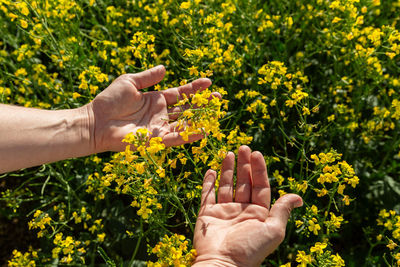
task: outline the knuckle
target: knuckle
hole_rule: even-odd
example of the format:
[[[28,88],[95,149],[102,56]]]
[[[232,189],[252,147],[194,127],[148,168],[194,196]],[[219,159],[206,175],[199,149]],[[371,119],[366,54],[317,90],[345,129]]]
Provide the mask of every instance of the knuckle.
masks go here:
[[[122,84],[126,84],[133,85],[137,87],[138,86],[140,87],[139,81],[138,80],[140,79],[135,79],[135,77],[129,74],[122,74],[115,80]]]
[[[127,74],[123,74],[121,75],[120,75],[118,79],[123,80],[129,80],[129,75]]]
[[[129,81],[131,80],[131,76],[130,78],[129,74],[123,74],[119,76],[116,80],[117,81]]]

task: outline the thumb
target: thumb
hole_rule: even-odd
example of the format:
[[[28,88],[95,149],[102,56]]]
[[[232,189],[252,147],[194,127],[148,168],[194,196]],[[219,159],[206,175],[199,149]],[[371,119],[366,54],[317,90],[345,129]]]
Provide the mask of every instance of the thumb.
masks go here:
[[[139,73],[134,74],[130,74],[130,78],[138,90],[143,89],[149,87],[158,83],[164,78],[166,70],[164,66],[163,65],[159,65],[157,66]]]
[[[292,210],[295,208],[303,206],[303,202],[301,197],[295,194],[286,194],[278,199],[272,207],[270,211],[268,220],[270,221],[274,221],[275,224],[283,229],[285,229]]]

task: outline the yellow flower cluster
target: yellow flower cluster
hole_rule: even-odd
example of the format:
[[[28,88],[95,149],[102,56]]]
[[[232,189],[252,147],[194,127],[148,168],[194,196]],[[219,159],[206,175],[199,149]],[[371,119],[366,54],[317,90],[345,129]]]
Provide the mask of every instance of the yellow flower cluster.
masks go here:
[[[60,256],[60,252],[61,253],[61,257],[60,261],[61,263],[70,264],[74,259],[74,257],[78,258],[82,263],[85,263],[85,259],[82,255],[86,253],[85,246],[81,241],[78,241],[74,240],[72,236],[68,236],[63,239],[63,232],[62,234],[61,232],[56,234],[53,240],[53,244],[57,246],[53,248],[52,253],[52,258],[57,260]]]
[[[225,135],[220,130],[220,125],[219,120],[227,113],[221,110],[221,105],[225,102],[210,94],[212,93],[207,89],[196,94],[190,99],[186,96],[174,106],[181,107],[189,103],[191,108],[184,111],[177,122],[176,130],[183,130],[180,134],[184,141],[188,141],[190,135],[204,135],[206,136],[211,134],[220,142]]]
[[[346,184],[354,188],[359,182],[359,178],[355,174],[353,167],[345,161],[341,161],[337,162],[336,161],[341,159],[341,154],[338,154],[336,151],[332,150],[326,154],[321,152],[318,156],[315,154],[311,155],[311,159],[315,161],[314,162],[318,169],[319,175],[317,179],[317,182],[322,185],[322,188],[315,187],[314,190],[317,194],[318,197],[322,197],[326,195],[330,192],[330,194],[337,192],[338,194],[342,196],[342,200],[345,205],[349,205],[351,200],[349,196],[343,193],[345,188],[346,188]],[[327,184],[332,184],[331,189],[328,189]]]
[[[194,249],[190,249],[190,244],[188,240],[186,240],[185,236],[176,234],[168,236],[166,235],[155,247],[151,249],[151,253],[156,255],[158,258],[158,262],[148,262],[147,265],[149,267],[156,267],[173,266],[177,267],[186,266],[190,266],[196,256],[196,252]]]
[[[157,198],[158,193],[153,184],[154,180],[158,180],[165,177],[165,170],[162,166],[165,160],[165,147],[160,137],[149,138],[151,134],[147,129],[141,128],[135,134],[131,133],[126,136],[123,141],[131,144],[126,146],[125,151],[118,153],[113,156],[113,160],[105,164],[103,171],[107,173],[103,177],[96,173],[90,176],[87,181],[87,187],[86,192],[95,194],[95,199],[105,199],[104,190],[113,188],[118,194],[125,194],[130,195],[134,198],[130,206],[140,208],[136,213],[146,221],[153,212],[151,208],[156,209],[161,209],[162,207]],[[137,152],[133,152],[130,148],[132,144],[136,148]],[[140,157],[137,155],[134,153],[139,153]]]
[[[104,226],[101,219],[94,220],[85,207],[83,206],[78,210],[73,211],[70,219],[66,217],[65,211],[66,206],[62,201],[59,205],[53,206],[52,211],[48,211],[54,213],[51,218],[49,214],[40,210],[36,210],[33,216],[34,218],[28,223],[29,229],[39,229],[38,237],[45,237],[51,240],[54,246],[51,252],[51,258],[55,259],[59,259],[61,263],[69,264],[74,263],[85,263],[85,258],[88,246],[93,242],[100,243],[104,241],[106,235],[103,231]],[[72,221],[76,224],[83,223],[83,228],[86,229],[87,233],[91,233],[93,237],[91,240],[88,235],[89,239],[85,241],[81,240],[77,240],[72,236],[64,236],[63,229],[65,225]],[[21,259],[32,257],[37,258],[37,252],[33,251],[29,254],[29,253],[22,254],[18,252],[15,257],[15,259]],[[44,258],[45,261],[49,261],[52,259]]]
[[[298,266],[304,267],[312,265],[319,266],[323,266],[340,267],[345,266],[345,263],[341,256],[337,254],[332,254],[331,251],[327,250],[326,249],[328,245],[327,243],[316,242],[309,250],[311,254],[308,254],[304,251],[298,251],[296,257],[296,262],[300,264]],[[287,264],[280,267],[287,266],[292,266]]]
[[[36,210],[33,216],[34,218],[28,223],[29,229],[40,229],[38,233],[37,234],[38,238],[41,237],[43,237],[44,233],[45,228],[46,230],[46,225],[50,225],[50,223],[52,220],[50,216],[46,213],[45,213],[40,210]]]
[[[155,52],[155,47],[154,43],[155,39],[154,35],[151,35],[140,31],[135,33],[131,41],[130,42],[132,46],[132,50],[134,57],[140,60],[142,59],[146,59],[148,57],[147,54],[156,59],[157,55]],[[150,67],[145,65],[144,65],[146,67]]]
[[[79,86],[79,89],[85,90],[89,89],[91,95],[95,95],[99,88],[99,86],[93,84],[103,84],[104,82],[108,82],[108,78],[107,74],[101,72],[100,68],[96,66],[89,66],[88,70],[85,70],[79,74],[79,79],[81,82]]]
[[[392,266],[400,266],[400,248],[398,243],[400,242],[400,216],[395,210],[390,210],[382,209],[379,213],[377,221],[377,224],[380,229],[380,233],[376,236],[377,244],[385,244],[388,249],[389,249],[389,253],[388,253],[391,257],[393,262]]]
[[[12,254],[12,258],[8,261],[8,266],[11,267],[18,267],[22,266],[31,267],[36,267],[36,260],[38,259],[38,255],[37,251],[34,251],[30,246],[29,252],[27,252],[23,253],[17,250],[13,250]]]
[[[240,100],[244,105],[251,101],[245,109],[250,113],[251,117],[247,122],[248,125],[253,127],[255,121],[258,122],[258,128],[263,132],[266,128],[271,122],[271,112],[275,113],[277,108],[281,109],[278,116],[282,116],[282,120],[286,122],[291,111],[290,109],[295,108],[301,110],[302,116],[307,116],[311,114],[307,98],[309,94],[304,86],[308,82],[308,78],[299,71],[292,73],[288,72],[288,69],[283,62],[277,61],[271,61],[258,68],[258,74],[262,77],[258,77],[258,84],[260,87],[260,91],[255,91],[251,90],[247,91],[239,91],[235,96],[235,98]],[[284,111],[287,106],[290,110]]]

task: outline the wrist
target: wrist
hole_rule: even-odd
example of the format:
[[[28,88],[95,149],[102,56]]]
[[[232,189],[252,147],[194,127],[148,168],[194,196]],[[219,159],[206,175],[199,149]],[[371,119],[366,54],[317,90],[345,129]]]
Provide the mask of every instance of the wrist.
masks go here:
[[[82,140],[84,140],[86,148],[87,147],[88,147],[88,151],[87,155],[94,154],[99,152],[97,146],[96,148],[95,135],[95,119],[94,115],[92,102],[89,102],[91,103],[76,109],[81,112],[82,116],[81,128],[81,132]]]
[[[227,267],[240,266],[239,264],[235,263],[232,259],[218,256],[216,255],[212,255],[208,256],[204,255],[198,255],[192,265],[193,266],[197,267],[210,266]]]
[[[59,145],[60,147],[64,147],[64,149],[67,153],[66,158],[86,156],[95,153],[93,137],[93,127],[91,122],[92,118],[90,114],[91,110],[89,106],[85,105],[86,106],[69,110],[54,111],[56,112],[60,112],[58,116],[62,117],[64,113],[66,122],[63,126],[65,135],[63,140]]]

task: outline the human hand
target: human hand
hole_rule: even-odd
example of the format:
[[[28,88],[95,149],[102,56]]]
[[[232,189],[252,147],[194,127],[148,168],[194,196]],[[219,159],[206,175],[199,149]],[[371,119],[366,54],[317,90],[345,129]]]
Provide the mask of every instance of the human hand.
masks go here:
[[[194,246],[198,255],[193,266],[259,266],[266,257],[273,252],[284,239],[286,225],[293,208],[302,206],[302,200],[300,196],[293,194],[284,195],[277,200],[270,209],[271,192],[264,158],[260,152],[252,152],[248,146],[241,146],[238,153],[237,172],[237,181],[235,193],[233,187],[233,177],[235,162],[235,156],[232,152],[228,153],[222,164],[221,175],[218,193],[218,203],[216,203],[214,186],[216,178],[216,172],[212,170],[207,171],[204,178],[200,210],[195,229],[194,238]]]
[[[145,71],[134,74],[124,74],[117,78],[113,83],[97,96],[88,106],[91,127],[92,143],[94,153],[106,151],[121,151],[125,149],[126,144],[122,143],[122,139],[130,132],[134,133],[140,128],[146,128],[152,133],[152,137],[161,137],[166,146],[175,146],[195,141],[201,139],[203,135],[195,135],[189,136],[189,141],[184,141],[175,128],[176,124],[169,121],[177,118],[176,109],[168,109],[168,107],[176,104],[178,100],[182,99],[182,94],[190,95],[207,88],[211,85],[211,81],[206,78],[198,79],[186,85],[161,91],[143,92],[138,91],[158,83],[165,77],[165,70],[164,66],[160,65]],[[214,96],[219,96],[217,92]]]

